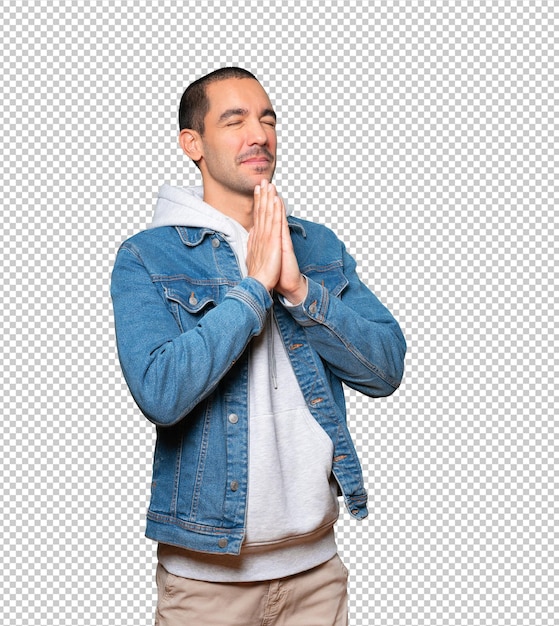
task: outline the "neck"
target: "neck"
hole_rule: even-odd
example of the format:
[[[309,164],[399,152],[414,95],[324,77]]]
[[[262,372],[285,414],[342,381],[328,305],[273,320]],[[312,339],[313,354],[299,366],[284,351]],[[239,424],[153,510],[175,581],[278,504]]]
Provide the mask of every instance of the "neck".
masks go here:
[[[203,200],[208,204],[227,216],[232,218],[242,225],[247,231],[251,229],[253,225],[253,194],[249,195],[210,188],[206,188],[204,184],[204,191]]]

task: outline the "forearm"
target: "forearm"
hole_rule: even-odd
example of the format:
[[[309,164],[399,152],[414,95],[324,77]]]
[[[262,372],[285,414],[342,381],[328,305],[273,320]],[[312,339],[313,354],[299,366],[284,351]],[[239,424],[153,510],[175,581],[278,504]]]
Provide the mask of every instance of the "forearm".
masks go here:
[[[347,288],[347,293],[339,297],[332,296],[327,289],[314,281],[308,278],[308,293],[304,302],[296,307],[287,307],[296,322],[305,328],[309,342],[336,375],[350,386],[368,395],[375,396],[390,395],[399,385],[402,377],[406,344],[399,325],[390,313],[370,291],[353,276]]]

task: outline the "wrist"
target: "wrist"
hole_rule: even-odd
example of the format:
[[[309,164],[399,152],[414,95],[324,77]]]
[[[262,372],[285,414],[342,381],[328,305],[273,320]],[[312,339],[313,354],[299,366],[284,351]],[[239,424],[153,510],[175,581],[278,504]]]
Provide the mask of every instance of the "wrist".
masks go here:
[[[300,279],[298,285],[294,290],[286,291],[281,294],[290,304],[295,306],[299,305],[303,303],[307,296],[308,290],[307,277],[300,273]]]

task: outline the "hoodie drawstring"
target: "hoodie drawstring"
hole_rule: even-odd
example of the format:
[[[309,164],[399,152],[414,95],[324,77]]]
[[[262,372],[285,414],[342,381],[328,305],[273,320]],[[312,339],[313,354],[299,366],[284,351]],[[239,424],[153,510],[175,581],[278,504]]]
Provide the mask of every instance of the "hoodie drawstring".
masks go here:
[[[269,335],[268,346],[268,351],[269,373],[274,389],[278,389],[277,378],[277,370],[275,354],[274,338],[276,322],[273,305],[270,310],[270,314],[268,317],[268,331]]]

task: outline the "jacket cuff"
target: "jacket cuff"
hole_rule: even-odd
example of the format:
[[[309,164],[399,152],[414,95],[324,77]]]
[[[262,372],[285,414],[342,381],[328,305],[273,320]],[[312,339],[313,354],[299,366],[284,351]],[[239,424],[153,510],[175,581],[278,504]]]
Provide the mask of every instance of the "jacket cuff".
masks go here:
[[[248,304],[258,317],[260,322],[260,329],[264,327],[266,320],[267,312],[273,304],[273,300],[270,294],[264,286],[257,280],[251,277],[246,277],[238,284],[227,293],[226,298],[234,298]]]
[[[296,305],[285,306],[296,322],[302,326],[310,326],[323,323],[326,317],[329,301],[329,294],[328,290],[318,283],[307,277],[307,282],[308,290],[306,299],[300,304]]]

